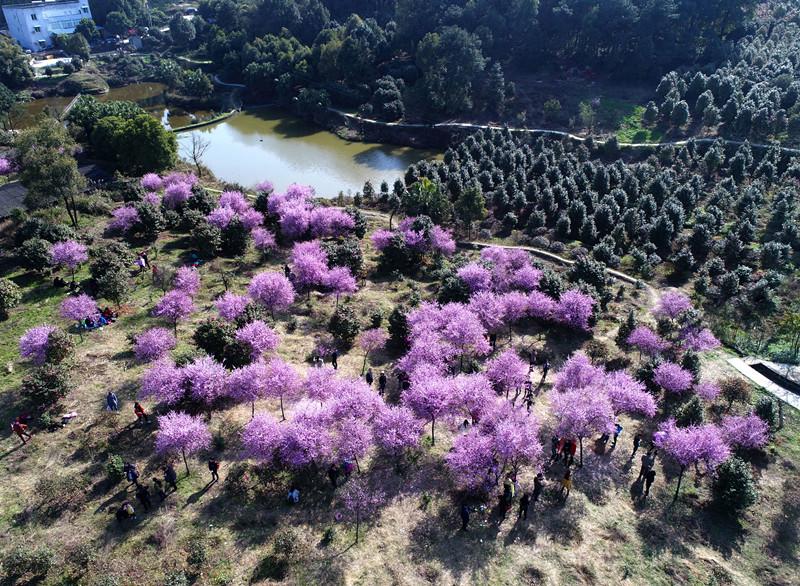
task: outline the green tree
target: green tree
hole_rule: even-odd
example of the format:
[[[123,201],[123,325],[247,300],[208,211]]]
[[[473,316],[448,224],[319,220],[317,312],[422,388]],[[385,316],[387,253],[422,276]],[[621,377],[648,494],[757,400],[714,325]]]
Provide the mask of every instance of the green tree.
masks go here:
[[[15,142],[18,160],[22,169],[20,174],[21,182],[28,190],[26,197],[26,204],[32,208],[48,207],[59,201],[63,203],[73,226],[78,227],[78,212],[75,197],[85,188],[85,181],[78,169],[77,163],[72,154],[75,148],[75,143],[60,121],[47,117],[36,126],[21,133]]]
[[[88,60],[90,55],[90,49],[89,44],[82,34],[70,34],[68,35],[55,35],[55,44],[69,55],[77,56],[85,60]]]
[[[122,36],[127,34],[128,30],[132,28],[134,23],[124,12],[118,11],[114,11],[107,14],[106,19],[105,29],[109,34]]]
[[[93,19],[82,18],[76,26],[74,31],[76,34],[80,34],[90,43],[98,39],[100,35],[95,23]]]
[[[409,216],[427,216],[436,224],[444,224],[450,217],[452,213],[452,205],[447,196],[441,189],[439,185],[427,178],[423,177],[406,190],[401,198],[403,211]]]
[[[543,112],[545,120],[549,122],[553,121],[560,113],[562,109],[561,102],[557,99],[553,98],[546,101],[543,106]]]
[[[471,110],[473,106],[473,87],[477,77],[484,71],[485,61],[482,53],[479,38],[456,26],[448,26],[437,32],[427,33],[417,48],[416,60],[422,74],[422,87],[426,97],[433,109],[448,114],[458,114]]]
[[[173,41],[180,46],[185,46],[190,44],[195,39],[196,33],[195,27],[189,19],[185,18],[181,12],[177,12],[170,21],[169,26]]]
[[[0,321],[7,319],[9,310],[18,306],[21,300],[21,290],[14,282],[6,278],[0,278]]]
[[[20,46],[15,43],[10,37],[0,35],[0,82],[13,89],[19,89],[25,86],[33,80],[34,75],[29,63],[29,59]]]
[[[175,135],[167,130],[154,118],[146,114],[141,114],[127,120],[116,116],[103,117],[97,124],[91,135],[91,143],[96,154],[119,165],[125,171],[136,174],[159,171],[173,167],[176,161],[177,151],[177,141]]]
[[[483,219],[486,214],[485,199],[479,187],[475,185],[464,190],[459,198],[455,201],[454,211],[455,215],[464,225],[467,229],[467,237],[470,239],[472,223]]]
[[[714,496],[714,501],[720,510],[728,514],[735,515],[744,509],[754,504],[758,498],[758,494],[750,465],[738,457],[733,456],[719,466],[716,471],[712,485],[712,492]]]
[[[10,90],[7,86],[0,82],[0,117],[3,121],[3,126],[6,128],[12,128],[11,117],[10,117],[12,109],[17,101],[16,94]]]
[[[181,86],[184,93],[189,96],[204,98],[209,97],[213,92],[213,84],[209,76],[202,72],[199,68],[195,70],[189,70],[184,73],[181,80]]]

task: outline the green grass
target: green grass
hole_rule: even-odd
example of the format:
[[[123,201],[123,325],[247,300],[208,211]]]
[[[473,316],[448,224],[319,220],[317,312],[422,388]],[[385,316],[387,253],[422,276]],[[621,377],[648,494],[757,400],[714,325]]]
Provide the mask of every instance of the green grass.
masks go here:
[[[658,129],[645,127],[642,121],[642,116],[646,110],[643,106],[636,106],[632,111],[622,118],[616,133],[618,140],[622,143],[657,143],[662,140],[663,135]]]

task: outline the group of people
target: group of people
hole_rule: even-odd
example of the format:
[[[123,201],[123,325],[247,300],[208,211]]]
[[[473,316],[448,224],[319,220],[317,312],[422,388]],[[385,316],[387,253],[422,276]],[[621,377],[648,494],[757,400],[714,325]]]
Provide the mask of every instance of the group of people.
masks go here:
[[[380,396],[385,394],[388,382],[388,379],[385,371],[381,371],[378,378],[378,389]],[[373,368],[369,368],[365,375],[365,380],[368,385],[372,387],[374,380],[374,375],[372,369]]]
[[[149,416],[140,402],[134,400],[134,405],[133,410],[136,417],[136,422],[139,426],[150,422]],[[120,410],[120,403],[117,395],[113,391],[109,391],[106,396],[106,411],[119,412]]]
[[[148,251],[149,250],[145,249],[137,255],[135,263],[138,268],[137,274],[141,274],[150,267],[148,255]]]
[[[116,321],[118,314],[109,307],[105,307],[96,317],[88,317],[79,321],[78,324],[78,329],[85,331],[89,331],[102,328],[107,325]]]
[[[135,486],[135,497],[146,513],[152,509],[153,504],[150,490],[147,485],[139,482],[140,474],[135,464],[126,462],[123,467],[125,477],[129,484],[128,488]],[[172,492],[178,491],[177,480],[177,473],[172,462],[168,462],[163,469],[163,481],[157,477],[152,478],[153,491],[159,499],[162,503],[168,496],[167,488]],[[136,510],[130,500],[125,500],[115,512],[116,519],[120,522],[136,518]]]

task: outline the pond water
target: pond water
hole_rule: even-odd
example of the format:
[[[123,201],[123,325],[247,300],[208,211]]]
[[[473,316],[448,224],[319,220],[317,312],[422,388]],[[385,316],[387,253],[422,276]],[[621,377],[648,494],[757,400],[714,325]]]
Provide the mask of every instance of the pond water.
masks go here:
[[[165,109],[163,95],[166,88],[164,84],[153,82],[146,82],[111,88],[108,93],[96,96],[99,101],[124,100],[137,102],[140,106],[152,115],[163,120],[167,120],[171,127],[178,127],[187,125],[195,121],[195,117],[200,118],[211,116],[211,112],[204,111],[188,112],[178,108]],[[38,99],[28,102],[18,116],[13,117],[14,126],[22,128],[33,125],[40,114],[60,115],[68,104],[72,101],[73,97],[56,96]]]
[[[314,125],[271,108],[258,108],[237,114],[217,124],[178,134],[181,156],[186,158],[192,132],[196,132],[210,143],[202,161],[221,180],[236,183],[248,188],[263,180],[270,180],[278,191],[284,191],[288,185],[296,182],[313,186],[320,197],[336,197],[339,192],[352,193],[362,190],[365,180],[371,180],[377,190],[384,179],[391,186],[396,178],[402,178],[407,166],[423,159],[441,156],[440,152],[379,144],[346,141]]]

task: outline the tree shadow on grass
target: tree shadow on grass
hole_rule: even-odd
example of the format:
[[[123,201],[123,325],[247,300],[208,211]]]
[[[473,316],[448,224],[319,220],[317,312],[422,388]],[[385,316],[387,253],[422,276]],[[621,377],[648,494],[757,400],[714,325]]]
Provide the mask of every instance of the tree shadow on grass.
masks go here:
[[[772,523],[772,535],[767,545],[771,554],[787,562],[796,562],[798,558],[797,553],[797,545],[800,538],[800,495],[797,490],[797,486],[800,475],[796,472],[791,476],[783,481],[783,495],[778,512]]]

